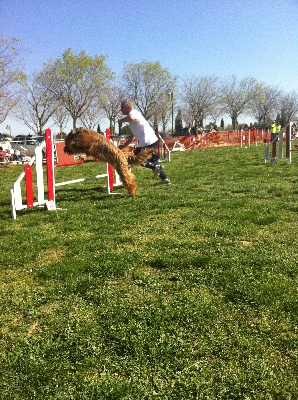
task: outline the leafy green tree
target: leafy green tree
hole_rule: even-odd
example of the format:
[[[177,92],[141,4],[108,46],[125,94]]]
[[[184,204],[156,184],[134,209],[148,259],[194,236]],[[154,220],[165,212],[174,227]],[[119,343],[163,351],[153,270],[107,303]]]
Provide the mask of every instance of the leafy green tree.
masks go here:
[[[126,125],[122,127],[121,130],[121,135],[126,136],[131,136],[132,133],[128,125]]]
[[[50,60],[44,67],[43,72],[43,84],[51,94],[53,99],[57,99],[70,115],[73,121],[73,128],[76,128],[77,121],[84,116],[89,108],[94,106],[94,102],[99,101],[101,93],[105,88],[112,77],[113,73],[107,66],[105,62],[105,56],[102,55],[93,57],[88,55],[83,51],[78,54],[73,54],[72,50],[68,49],[62,55],[62,57],[55,60]]]

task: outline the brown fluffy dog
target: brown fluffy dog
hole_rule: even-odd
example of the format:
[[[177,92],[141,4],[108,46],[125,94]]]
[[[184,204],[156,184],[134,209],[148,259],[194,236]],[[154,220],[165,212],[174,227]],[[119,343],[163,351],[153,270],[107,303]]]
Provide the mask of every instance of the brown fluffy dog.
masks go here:
[[[80,128],[72,131],[65,139],[65,143],[64,152],[70,154],[77,154],[84,153],[88,156],[92,156],[101,161],[111,164],[117,172],[124,186],[128,190],[130,197],[135,197],[137,193],[137,184],[134,179],[134,175],[129,171],[129,165],[138,166],[145,162],[150,156],[154,150],[150,149],[141,152],[138,156],[132,155],[127,156],[110,141],[100,134],[91,130]]]

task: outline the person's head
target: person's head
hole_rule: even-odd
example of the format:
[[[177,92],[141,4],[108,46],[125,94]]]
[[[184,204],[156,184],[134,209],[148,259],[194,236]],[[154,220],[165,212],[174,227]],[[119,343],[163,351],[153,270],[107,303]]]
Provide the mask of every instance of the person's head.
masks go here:
[[[123,115],[125,115],[129,114],[129,113],[133,108],[133,104],[132,100],[128,99],[125,99],[121,101],[121,111]]]
[[[3,151],[3,147],[1,145],[0,147],[0,151]]]

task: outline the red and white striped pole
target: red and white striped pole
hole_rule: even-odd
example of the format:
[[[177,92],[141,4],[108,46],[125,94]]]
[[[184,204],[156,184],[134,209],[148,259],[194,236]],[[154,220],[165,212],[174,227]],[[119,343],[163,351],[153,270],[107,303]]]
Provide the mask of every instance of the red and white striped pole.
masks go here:
[[[31,165],[27,164],[26,164],[24,168],[25,175],[26,193],[26,198],[27,208],[31,208],[33,207],[34,199],[33,182],[32,179],[32,169]]]
[[[110,190],[113,190],[114,188],[114,182],[113,169],[112,165],[108,164],[108,175]],[[110,130],[108,127],[105,132],[106,135],[105,135],[108,140],[110,140],[111,139],[110,134]]]

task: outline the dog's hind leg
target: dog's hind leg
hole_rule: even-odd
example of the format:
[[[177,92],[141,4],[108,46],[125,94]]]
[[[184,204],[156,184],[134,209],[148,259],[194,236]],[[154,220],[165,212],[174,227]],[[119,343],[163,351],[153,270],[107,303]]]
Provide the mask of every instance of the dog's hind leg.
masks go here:
[[[127,189],[130,196],[131,197],[135,197],[137,194],[137,183],[135,182],[134,175],[130,172],[128,168],[125,168],[117,166],[116,169],[117,172],[124,187]]]

